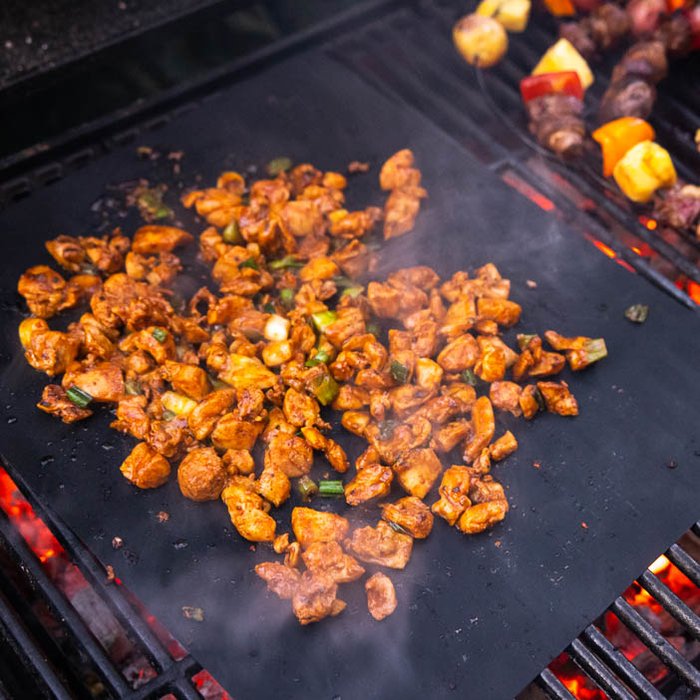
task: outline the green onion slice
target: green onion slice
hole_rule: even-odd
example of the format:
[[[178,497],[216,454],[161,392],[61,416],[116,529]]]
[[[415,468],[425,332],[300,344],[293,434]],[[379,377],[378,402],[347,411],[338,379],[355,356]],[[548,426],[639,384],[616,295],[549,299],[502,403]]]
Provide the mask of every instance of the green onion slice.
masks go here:
[[[323,480],[319,482],[319,495],[323,497],[336,497],[344,495],[344,489],[342,481],[338,480]]]
[[[472,386],[476,386],[478,379],[474,373],[471,369],[465,369],[461,374],[463,381]]]
[[[410,372],[408,368],[401,363],[396,360],[391,362],[390,369],[390,374],[394,380],[402,384],[408,382],[410,376]]]
[[[626,309],[625,314],[626,318],[635,323],[644,323],[648,317],[649,307],[642,304],[635,304]]]
[[[327,327],[337,320],[337,314],[335,311],[328,310],[312,314],[311,318],[316,328],[320,333],[324,333]]]
[[[239,264],[239,269],[248,268],[255,270],[259,270],[259,266],[255,259],[252,257],[244,261]]]
[[[297,260],[294,256],[289,255],[281,259],[272,261],[268,264],[268,268],[272,270],[279,270],[291,268],[301,268],[305,266],[305,263]]]
[[[163,329],[159,328],[155,328],[152,332],[152,337],[156,339],[161,344],[165,342],[168,336],[167,332]]]
[[[326,351],[322,350],[318,350],[316,354],[305,363],[305,366],[309,367],[313,367],[319,364],[329,362],[330,357]]]
[[[269,162],[266,169],[269,175],[273,176],[277,176],[280,172],[284,172],[292,168],[292,160],[287,157],[278,157]]]
[[[319,492],[319,487],[311,478],[305,475],[298,480],[298,489],[302,499],[309,500],[314,495]]]
[[[92,401],[93,397],[85,391],[74,385],[67,390],[66,393],[67,397],[75,404],[81,408],[84,408]]]
[[[235,244],[242,243],[243,240],[238,222],[235,218],[225,227],[222,233],[222,237],[225,242],[229,244]]]

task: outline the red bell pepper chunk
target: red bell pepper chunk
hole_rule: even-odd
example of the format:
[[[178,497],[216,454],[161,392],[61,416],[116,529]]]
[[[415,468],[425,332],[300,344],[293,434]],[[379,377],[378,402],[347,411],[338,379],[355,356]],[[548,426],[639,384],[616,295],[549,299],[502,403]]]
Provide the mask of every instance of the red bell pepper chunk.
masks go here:
[[[527,102],[538,97],[551,94],[561,94],[573,96],[579,99],[583,99],[583,90],[579,76],[574,70],[554,73],[546,73],[533,76],[529,76],[521,80],[520,85],[520,89],[523,101]]]

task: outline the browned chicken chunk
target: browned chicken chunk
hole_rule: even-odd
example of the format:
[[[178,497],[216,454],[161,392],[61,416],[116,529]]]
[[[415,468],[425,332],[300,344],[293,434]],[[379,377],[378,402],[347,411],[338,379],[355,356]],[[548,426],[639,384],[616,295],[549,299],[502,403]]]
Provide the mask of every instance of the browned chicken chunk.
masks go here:
[[[292,528],[296,538],[304,548],[315,542],[321,542],[342,541],[348,532],[349,524],[347,520],[341,516],[331,513],[319,511],[311,508],[295,507],[292,512]]]
[[[442,465],[434,450],[427,448],[408,450],[402,453],[398,461],[394,464],[393,468],[402,487],[411,495],[421,499],[425,497],[442,472]]]
[[[140,488],[155,488],[167,482],[170,471],[170,464],[164,457],[153,450],[148,444],[141,442],[135,446],[129,456],[125,459],[120,468],[121,472],[127,479]]]
[[[313,573],[321,573],[327,575],[336,583],[347,583],[358,579],[365,573],[365,569],[351,556],[343,552],[342,547],[335,541],[329,542],[313,542],[301,555],[305,565]]]
[[[468,496],[471,482],[471,476],[469,468],[461,465],[454,465],[445,471],[439,490],[440,500],[432,505],[432,512],[446,520],[450,525],[454,525],[458,518],[472,504]]]
[[[215,500],[219,497],[224,487],[226,478],[226,470],[221,460],[213,448],[205,447],[191,450],[180,464],[178,470],[178,482],[183,495],[195,501]]]
[[[337,590],[337,585],[330,576],[320,573],[314,573],[306,571],[302,574],[300,582],[293,595],[292,602],[294,614],[303,626],[320,620],[328,616],[334,616],[338,614],[345,608],[346,604],[336,598]]]
[[[379,464],[374,464],[368,466],[357,473],[355,477],[345,485],[345,497],[348,504],[355,506],[375,498],[385,497],[390,491],[394,473],[390,467]]]
[[[367,595],[368,610],[374,619],[378,621],[382,620],[392,614],[397,606],[397,600],[395,590],[393,584],[388,576],[378,571],[365,582],[365,588]]]
[[[413,540],[411,536],[397,532],[386,522],[380,520],[375,529],[369,526],[354,530],[348,545],[360,560],[369,563],[377,564],[391,568],[403,569],[408,562],[412,550]]]
[[[417,539],[424,539],[430,534],[433,524],[433,517],[429,509],[422,500],[413,496],[409,496],[398,500],[394,503],[381,505],[382,511],[382,518],[389,523],[394,523],[404,529],[413,537]]]
[[[296,569],[277,562],[263,562],[255,565],[255,571],[258,576],[267,582],[268,589],[282,599],[291,599],[301,580],[301,573]]]

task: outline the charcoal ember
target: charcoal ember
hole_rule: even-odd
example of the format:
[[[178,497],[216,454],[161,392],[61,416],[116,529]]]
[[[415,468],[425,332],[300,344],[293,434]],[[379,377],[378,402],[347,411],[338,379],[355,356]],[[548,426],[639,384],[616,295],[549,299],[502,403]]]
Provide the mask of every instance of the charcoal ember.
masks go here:
[[[602,99],[599,114],[600,123],[606,123],[625,116],[632,116],[645,119],[651,114],[656,97],[656,90],[654,86],[645,80],[629,76],[610,85]]]
[[[679,183],[665,190],[663,195],[656,197],[654,203],[654,216],[659,222],[678,229],[694,229],[700,220],[700,188]]]

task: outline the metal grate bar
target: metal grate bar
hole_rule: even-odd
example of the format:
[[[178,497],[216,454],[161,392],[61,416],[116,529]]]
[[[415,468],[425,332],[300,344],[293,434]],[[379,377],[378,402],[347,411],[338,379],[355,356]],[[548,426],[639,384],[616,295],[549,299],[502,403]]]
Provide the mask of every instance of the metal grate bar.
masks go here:
[[[177,689],[179,698],[186,700],[202,700],[202,696],[192,685],[188,679],[202,668],[193,658],[188,657],[138,689],[120,698],[120,700],[150,700],[165,694],[173,689]]]
[[[567,653],[575,662],[584,671],[614,700],[636,700],[619,680],[580,640],[575,639],[567,649]]]
[[[22,568],[28,573],[54,610],[61,618],[74,637],[94,662],[103,678],[115,695],[120,697],[129,693],[130,689],[124,678],[89,631],[76,611],[59,590],[54,587],[39,561],[10,523],[3,511],[0,515],[0,536],[8,549],[21,563]]]
[[[544,669],[536,679],[535,682],[548,696],[554,700],[576,700],[575,696],[569,691],[549,669]]]
[[[637,613],[631,605],[621,597],[618,597],[612,605],[610,609],[620,620],[644,642],[651,651],[655,654],[694,690],[700,690],[700,672],[677,651],[671,644]]]
[[[589,625],[583,632],[580,637],[589,648],[595,652],[598,657],[614,670],[619,677],[639,696],[647,700],[664,700],[664,697],[624,655],[593,625]]]
[[[677,596],[666,586],[650,571],[645,571],[637,580],[639,584],[659,602],[665,609],[671,615],[680,623],[698,640],[700,640],[700,618]]]
[[[667,558],[685,575],[697,586],[700,587],[700,565],[686,552],[679,546],[679,545],[673,544],[666,553]]]
[[[25,661],[34,670],[34,675],[41,679],[42,684],[48,689],[56,700],[71,700],[72,696],[68,693],[50,665],[23,626],[13,613],[4,597],[0,595],[0,623],[11,637],[14,643],[12,646],[19,652]]]

